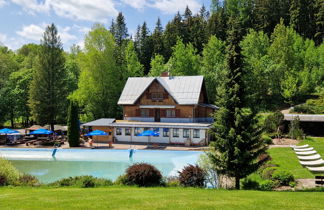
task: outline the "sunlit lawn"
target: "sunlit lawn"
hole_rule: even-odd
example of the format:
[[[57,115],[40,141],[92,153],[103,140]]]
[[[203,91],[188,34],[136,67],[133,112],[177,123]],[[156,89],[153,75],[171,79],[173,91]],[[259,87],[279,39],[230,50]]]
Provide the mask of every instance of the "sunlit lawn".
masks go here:
[[[292,149],[290,148],[272,148],[268,150],[268,151],[273,160],[270,162],[279,165],[279,167],[283,169],[288,170],[294,174],[295,178],[314,178],[314,175],[305,168],[301,166],[296,155]],[[301,144],[301,145],[305,144],[309,144],[311,146],[324,158],[324,138],[313,138],[315,137],[305,140],[299,144]]]
[[[0,209],[319,209],[323,207],[324,192],[277,192],[220,190],[184,188],[147,188],[121,187],[113,186],[115,187],[85,189],[79,188],[0,188]]]

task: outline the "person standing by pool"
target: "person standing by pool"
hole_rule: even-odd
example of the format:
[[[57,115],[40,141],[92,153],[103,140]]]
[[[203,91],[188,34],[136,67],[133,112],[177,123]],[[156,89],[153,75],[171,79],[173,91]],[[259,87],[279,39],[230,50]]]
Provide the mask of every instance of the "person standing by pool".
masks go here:
[[[92,138],[89,138],[88,142],[90,147],[93,148],[93,142]]]

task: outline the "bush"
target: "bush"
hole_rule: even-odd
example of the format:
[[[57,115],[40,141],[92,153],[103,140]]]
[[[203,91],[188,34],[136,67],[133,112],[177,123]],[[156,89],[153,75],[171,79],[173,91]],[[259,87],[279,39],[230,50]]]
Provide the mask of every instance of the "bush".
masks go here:
[[[271,179],[273,174],[278,168],[279,167],[268,167],[263,170],[261,175],[262,179]]]
[[[206,175],[203,169],[196,165],[197,166],[192,165],[188,165],[180,172],[179,173],[179,178],[180,184],[186,187],[202,187],[205,185]]]
[[[77,176],[75,177],[71,177],[62,179],[51,184],[49,185],[59,186],[63,187],[64,186],[74,186],[86,188],[104,186],[110,186],[113,184],[112,181],[111,181],[107,179],[98,178],[91,176]]]
[[[149,164],[143,163],[138,163],[129,167],[126,171],[127,181],[129,185],[148,186],[158,186],[162,184],[162,176],[159,170],[157,169],[153,166]]]
[[[248,178],[244,178],[246,179],[243,179],[241,183],[242,189],[247,190],[257,190],[259,187],[259,183],[255,181]]]
[[[266,117],[265,121],[264,122],[264,130],[269,133],[274,132],[278,132],[279,127],[283,124],[284,116],[280,111],[275,111],[277,112],[272,113]]]
[[[275,181],[277,180],[278,181],[280,185],[287,186],[289,186],[289,183],[294,181],[294,178],[293,173],[292,175],[289,171],[283,170],[277,170],[273,172],[272,177],[271,179]]]
[[[174,176],[170,176],[172,177],[168,177],[166,181],[166,186],[169,187],[178,187],[180,186],[180,182],[178,177]]]
[[[300,128],[299,121],[300,121],[298,116],[296,117],[290,122],[289,127],[289,134],[288,134],[290,138],[295,139],[301,140],[302,139],[304,134],[302,129]]]
[[[265,191],[269,191],[273,189],[277,185],[276,182],[275,182],[271,180],[266,180],[262,181],[259,185],[259,189]]]
[[[0,173],[1,181],[0,185],[4,186],[7,185],[17,185],[19,181],[20,174],[18,170],[7,160],[2,158],[0,158]]]
[[[268,145],[273,143],[272,140],[273,139],[269,136],[265,134],[262,135],[262,139],[266,145],[267,143]]]
[[[115,180],[114,184],[117,185],[128,185],[128,181],[127,176],[125,173],[124,175],[121,175]]]
[[[34,186],[39,185],[39,182],[37,178],[31,175],[27,174],[24,174],[20,176],[19,179],[19,184],[23,186]]]

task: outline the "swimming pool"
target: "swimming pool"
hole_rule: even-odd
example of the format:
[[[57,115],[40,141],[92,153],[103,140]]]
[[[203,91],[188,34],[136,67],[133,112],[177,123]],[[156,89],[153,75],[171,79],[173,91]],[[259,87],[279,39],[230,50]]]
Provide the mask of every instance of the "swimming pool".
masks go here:
[[[143,162],[152,164],[160,170],[163,176],[170,176],[177,175],[177,171],[181,170],[185,166],[189,164],[196,164],[200,155],[204,152],[194,151],[172,151],[150,150],[136,150],[132,158],[129,158],[130,150],[78,149],[58,149],[53,159],[52,155],[53,149],[29,149],[7,148],[0,148],[0,156],[10,160],[16,168],[22,172],[30,174],[36,177],[43,183],[48,183],[71,176],[90,175],[101,178],[105,178],[114,180],[120,175],[124,173],[126,168],[134,163]]]

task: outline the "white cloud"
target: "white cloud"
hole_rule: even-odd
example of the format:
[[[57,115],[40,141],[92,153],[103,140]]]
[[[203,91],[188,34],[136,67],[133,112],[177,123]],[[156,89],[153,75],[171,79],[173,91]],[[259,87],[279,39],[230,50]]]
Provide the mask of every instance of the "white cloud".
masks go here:
[[[24,38],[35,41],[40,41],[46,28],[47,24],[43,24],[39,25],[31,24],[32,25],[25,26],[19,31],[16,32],[18,35]],[[76,40],[77,38],[76,36],[70,33],[71,28],[69,27],[62,27],[58,26],[58,34],[60,37],[63,44],[68,42],[72,40]]]
[[[6,0],[0,0],[0,8],[4,6],[6,4]]]
[[[166,14],[174,14],[179,11],[183,12],[185,9],[187,5],[191,10],[194,13],[198,12],[200,7],[201,7],[200,3],[197,2],[197,0],[180,0],[182,1],[176,0],[122,0],[124,3],[136,9],[142,10],[146,7],[150,8],[154,8],[159,10]]]
[[[0,41],[1,43],[5,43],[7,39],[7,35],[5,34],[1,34],[0,32]]]
[[[115,7],[113,0],[63,0],[45,0],[41,2],[37,0],[10,0],[14,3],[22,6],[25,11],[32,13],[41,12],[45,12],[54,11],[56,15],[76,20],[85,20],[95,22],[107,22],[108,17],[115,17],[118,13]]]

